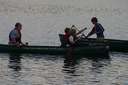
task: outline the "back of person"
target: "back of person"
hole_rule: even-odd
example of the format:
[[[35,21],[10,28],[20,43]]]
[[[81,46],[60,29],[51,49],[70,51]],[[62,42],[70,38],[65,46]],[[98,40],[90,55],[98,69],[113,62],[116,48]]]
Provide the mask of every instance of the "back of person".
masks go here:
[[[96,35],[97,33],[97,38],[104,38],[104,33],[103,35],[104,30],[103,26],[99,23],[96,23],[95,25]]]
[[[17,30],[13,29],[9,34],[9,44],[15,44],[17,41],[19,35]]]

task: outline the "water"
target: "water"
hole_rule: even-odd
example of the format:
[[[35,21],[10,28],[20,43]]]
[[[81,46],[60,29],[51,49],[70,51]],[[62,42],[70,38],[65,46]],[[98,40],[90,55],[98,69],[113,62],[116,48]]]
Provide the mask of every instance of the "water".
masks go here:
[[[78,59],[67,59],[62,56],[58,56],[40,55],[34,55],[28,54],[20,55],[4,54],[0,54],[0,83],[2,83],[2,85],[127,85],[128,83],[128,65],[127,67],[128,61],[128,54],[115,53],[111,53],[110,55],[110,59],[93,59],[95,60],[82,57]]]
[[[91,17],[94,16],[98,17],[100,23],[104,26],[105,30],[105,34],[106,38],[120,39],[124,39],[128,40],[128,34],[127,36],[128,30],[127,31],[128,23],[127,19],[128,15],[128,5],[127,7],[128,0],[0,0],[0,43],[4,43],[4,44],[8,43],[8,33],[13,29],[16,22],[21,22],[23,25],[22,34],[22,38],[23,42],[29,42],[30,45],[60,45],[58,34],[63,33],[64,27],[69,27],[74,24],[80,29],[85,27],[89,28],[85,32],[85,36],[91,29],[92,25],[90,21]],[[95,60],[84,58],[74,59],[68,60],[63,57],[65,56],[36,55],[28,54],[20,55],[0,54],[0,84],[5,85],[128,85],[128,53],[110,53],[110,59]]]

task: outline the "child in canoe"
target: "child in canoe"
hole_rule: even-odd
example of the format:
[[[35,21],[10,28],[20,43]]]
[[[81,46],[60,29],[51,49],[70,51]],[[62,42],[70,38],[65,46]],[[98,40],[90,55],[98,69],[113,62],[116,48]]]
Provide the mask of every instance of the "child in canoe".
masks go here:
[[[64,39],[65,41],[67,46],[76,46],[76,41],[80,39],[79,38],[78,35],[86,29],[87,28],[82,29],[81,31],[77,32],[76,31],[77,27],[76,29],[75,24],[74,26],[73,24],[71,28],[65,28],[64,32],[65,30]]]

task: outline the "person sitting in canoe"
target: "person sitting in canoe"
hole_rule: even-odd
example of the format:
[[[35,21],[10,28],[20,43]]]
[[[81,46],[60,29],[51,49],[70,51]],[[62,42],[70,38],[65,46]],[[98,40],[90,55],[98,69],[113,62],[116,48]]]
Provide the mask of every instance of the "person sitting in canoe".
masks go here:
[[[65,30],[64,39],[66,43],[65,42],[66,46],[67,47],[76,45],[75,44],[75,40],[76,42],[78,33],[76,33],[76,29],[72,28],[75,26],[73,24],[73,27],[69,28],[65,28]]]
[[[77,39],[78,39],[77,34],[75,29],[71,29],[70,31],[69,42],[70,47],[71,46],[75,46],[75,43]]]
[[[83,31],[87,29],[88,28],[85,28],[81,30],[80,29],[77,33],[76,31],[77,29],[75,25],[71,25],[73,26],[70,28],[66,27],[64,31],[65,31],[64,37],[65,43],[64,47],[67,46],[65,47],[75,45],[75,47],[77,42],[75,41],[79,40],[79,39],[78,35],[82,33]]]
[[[103,34],[104,30],[103,26],[99,23],[98,24],[98,19],[95,17],[94,16],[91,20],[91,21],[94,26],[91,31],[86,37],[87,38],[92,35],[95,34],[97,35],[97,38],[104,39],[104,32]]]
[[[14,45],[19,46],[24,45],[21,40],[22,35],[21,34],[22,24],[18,22],[15,24],[15,28],[12,30],[11,31],[9,34],[9,45]]]
[[[64,31],[65,32],[64,37],[65,46],[69,44],[69,40],[70,32],[70,28],[66,27]]]

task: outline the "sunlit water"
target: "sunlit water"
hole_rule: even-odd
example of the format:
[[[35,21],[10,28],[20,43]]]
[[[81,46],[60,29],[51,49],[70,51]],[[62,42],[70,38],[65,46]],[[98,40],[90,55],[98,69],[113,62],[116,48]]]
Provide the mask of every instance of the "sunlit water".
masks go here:
[[[16,22],[21,22],[23,25],[22,34],[22,38],[23,42],[29,42],[30,45],[60,45],[59,40],[58,34],[63,33],[64,27],[69,27],[74,24],[80,29],[85,27],[89,28],[83,33],[87,34],[91,29],[92,25],[90,21],[91,17],[94,16],[98,17],[100,23],[104,26],[105,30],[105,37],[107,38],[120,39],[124,39],[128,40],[128,8],[127,3],[128,5],[128,0],[0,0],[0,43],[8,43],[8,33],[13,29]],[[84,58],[85,56],[82,58],[70,60],[65,59],[64,56],[35,55],[29,54],[22,55],[18,55],[0,54],[0,85],[128,85],[128,54],[122,53],[110,53],[110,59],[95,60]]]

